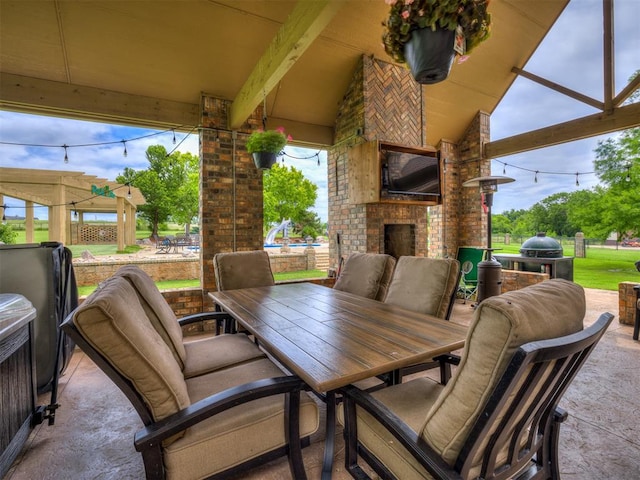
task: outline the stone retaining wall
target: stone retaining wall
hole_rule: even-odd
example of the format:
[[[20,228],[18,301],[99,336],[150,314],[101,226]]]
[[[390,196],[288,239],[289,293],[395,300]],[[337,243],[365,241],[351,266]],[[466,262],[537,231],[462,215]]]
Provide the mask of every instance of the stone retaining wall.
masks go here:
[[[517,290],[533,284],[539,283],[550,278],[550,274],[512,270],[508,270],[502,269],[502,293]]]
[[[121,266],[133,264],[137,265],[152,277],[154,281],[177,280],[192,280],[200,278],[199,256],[184,258],[150,258],[118,260],[117,259],[97,262],[74,262],[74,270],[78,287],[96,285],[113,275]],[[270,253],[269,255],[272,271],[276,273],[312,270],[316,268],[315,251],[312,247],[310,252],[306,247],[302,253]]]

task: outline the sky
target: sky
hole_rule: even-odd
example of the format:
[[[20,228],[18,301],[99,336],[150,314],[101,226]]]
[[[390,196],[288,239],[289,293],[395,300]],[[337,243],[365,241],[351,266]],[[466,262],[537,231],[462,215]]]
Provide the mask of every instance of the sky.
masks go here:
[[[198,136],[175,132],[176,144],[172,144],[174,133],[50,117],[0,111],[0,142],[9,142],[21,145],[0,144],[0,167],[79,171],[112,180],[126,168],[146,169],[148,165],[145,155],[147,146],[161,144],[170,152],[174,149],[198,155]],[[599,100],[603,100],[602,19],[602,0],[572,0],[525,67],[527,71]],[[513,209],[527,209],[551,194],[589,188],[597,185],[597,177],[591,173],[598,141],[616,135],[606,135],[492,160],[492,174],[513,177],[515,182],[501,186],[494,197],[493,214]],[[491,141],[597,113],[596,109],[526,79],[518,77],[491,116]],[[628,79],[640,66],[640,0],[615,0],[615,65],[616,95],[627,83]],[[317,151],[286,146],[285,164],[294,166],[319,187],[315,209],[322,220],[327,220],[327,173],[326,152],[321,151],[319,167],[315,155]],[[7,208],[6,216],[24,215],[23,208]],[[4,203],[11,207],[22,207],[25,203],[6,197]],[[63,145],[93,145],[67,148],[68,163],[64,163]],[[47,208],[37,208],[35,217],[46,218]],[[551,172],[537,174],[538,182],[533,181],[535,174],[524,169]],[[57,146],[52,148],[24,146],[28,144]],[[124,145],[120,140],[126,140],[127,157],[123,155]],[[580,186],[576,186],[577,171]]]

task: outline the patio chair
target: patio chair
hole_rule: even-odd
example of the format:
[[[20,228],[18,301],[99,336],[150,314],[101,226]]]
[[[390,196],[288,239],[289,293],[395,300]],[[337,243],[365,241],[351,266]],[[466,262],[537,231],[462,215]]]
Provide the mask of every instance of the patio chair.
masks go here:
[[[462,479],[559,478],[558,447],[560,425],[568,414],[557,406],[561,397],[613,319],[613,315],[605,313],[589,328],[582,330],[585,311],[584,290],[576,284],[562,279],[553,279],[519,290],[488,298],[479,305],[468,333],[461,364],[446,387],[427,378],[420,378],[369,394],[351,386],[342,390],[344,405],[337,417],[345,424],[346,466],[355,478],[369,478],[357,463],[357,453],[383,478],[420,479]]]
[[[134,446],[142,455],[147,479],[175,479],[226,478],[283,455],[288,455],[292,478],[306,478],[300,447],[309,444],[308,438],[319,426],[318,406],[304,391],[305,385],[298,377],[284,374],[269,358],[260,358],[187,379],[170,348],[151,323],[132,285],[124,278],[116,276],[105,282],[66,319],[61,327],[91,359],[122,391],[135,408],[145,426],[135,434]],[[96,421],[105,422],[109,419],[96,416]],[[109,409],[106,398],[101,410]]]
[[[213,259],[214,273],[217,290],[219,291],[268,286],[274,286],[275,282],[270,264],[269,256],[267,252],[263,250],[256,250],[254,251],[249,251],[222,253],[215,254]],[[235,320],[231,319],[225,323],[225,332],[232,333],[237,331],[237,326]],[[219,310],[218,306],[215,307]]]
[[[456,257],[461,266],[461,275],[460,284],[458,288],[458,293],[465,303],[476,295],[478,287],[478,264],[483,260],[484,254],[484,250],[477,247],[459,247],[457,253]]]
[[[452,310],[460,280],[460,263],[454,259],[435,259],[423,257],[403,256],[398,259],[395,271],[384,303],[396,305],[409,310],[427,314],[440,318],[448,320]],[[433,360],[404,368],[394,373],[395,377],[391,382],[396,383],[401,382],[404,375],[439,367],[441,371],[441,380],[443,384],[447,382],[451,376],[451,364],[437,359]]]
[[[349,255],[333,288],[337,290],[344,291],[375,300],[384,301],[395,268],[396,262],[395,258],[389,255],[385,254],[364,253],[354,252]]]

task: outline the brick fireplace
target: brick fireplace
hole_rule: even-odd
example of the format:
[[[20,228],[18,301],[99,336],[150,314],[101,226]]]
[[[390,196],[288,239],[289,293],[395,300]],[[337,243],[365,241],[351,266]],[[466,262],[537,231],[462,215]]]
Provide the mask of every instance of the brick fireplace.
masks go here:
[[[442,140],[437,147],[443,160],[441,177],[442,197],[441,204],[433,206],[422,205],[418,202],[396,203],[374,202],[357,204],[349,194],[349,182],[353,179],[354,159],[351,153],[355,147],[366,142],[377,141],[417,148],[426,148],[426,120],[423,105],[425,101],[423,87],[415,82],[407,69],[370,57],[363,56],[356,70],[338,111],[334,145],[328,153],[330,262],[334,269],[342,258],[353,252],[388,253],[395,256],[408,255],[439,257],[448,255],[455,256],[458,245],[482,245],[486,234],[486,217],[482,214],[479,193],[472,189],[462,188],[462,182],[477,176],[490,174],[490,162],[481,158],[481,144],[489,140],[489,115],[480,111],[469,125],[466,134],[456,142]]]

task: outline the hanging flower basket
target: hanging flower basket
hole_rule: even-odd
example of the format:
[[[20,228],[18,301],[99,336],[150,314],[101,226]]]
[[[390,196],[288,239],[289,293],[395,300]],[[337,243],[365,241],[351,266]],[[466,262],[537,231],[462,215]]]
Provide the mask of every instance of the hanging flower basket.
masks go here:
[[[490,33],[491,17],[487,9],[490,0],[384,0],[390,7],[388,18],[382,23],[385,28],[382,38],[385,50],[396,62],[408,64],[416,81],[427,84],[439,82],[447,78],[456,54],[464,58],[479,44],[486,40]]]
[[[249,137],[246,145],[247,151],[253,155],[254,161],[257,168],[262,170],[271,168],[276,161],[277,157],[290,139],[291,141],[291,136],[284,133],[284,128],[280,127],[275,130],[258,130],[253,132]]]
[[[424,28],[411,31],[411,38],[405,45],[405,59],[415,80],[421,84],[433,84],[445,80],[449,75],[456,53],[454,49],[455,32],[451,30]]]
[[[267,170],[271,168],[275,164],[277,160],[277,153],[270,152],[266,152],[253,152],[252,154],[256,168],[260,170]]]

